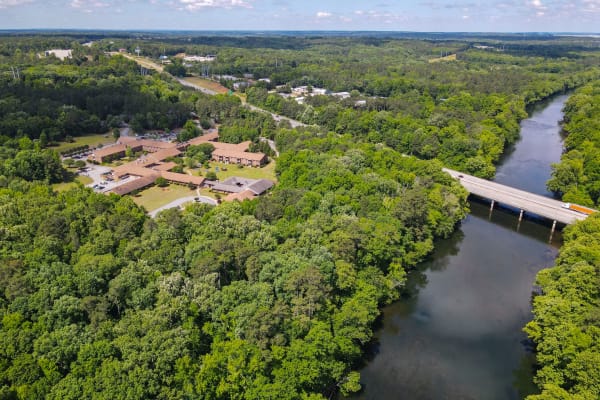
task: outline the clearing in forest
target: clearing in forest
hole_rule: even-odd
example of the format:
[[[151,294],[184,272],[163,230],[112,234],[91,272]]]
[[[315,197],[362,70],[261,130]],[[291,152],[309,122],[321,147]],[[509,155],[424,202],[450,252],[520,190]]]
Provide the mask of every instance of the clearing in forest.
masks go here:
[[[456,54],[452,54],[447,56],[436,58],[431,59],[430,58],[429,63],[434,63],[444,61],[456,61],[457,59],[457,58]]]
[[[190,83],[215,92],[223,94],[228,93],[229,89],[223,86],[217,82],[197,77],[184,77],[183,80]]]
[[[116,142],[112,134],[113,133],[105,133],[101,134],[97,134],[75,137],[73,138],[73,142],[61,142],[56,146],[48,147],[60,153],[74,148],[82,146],[87,145],[91,148],[98,146],[100,144],[104,145]]]

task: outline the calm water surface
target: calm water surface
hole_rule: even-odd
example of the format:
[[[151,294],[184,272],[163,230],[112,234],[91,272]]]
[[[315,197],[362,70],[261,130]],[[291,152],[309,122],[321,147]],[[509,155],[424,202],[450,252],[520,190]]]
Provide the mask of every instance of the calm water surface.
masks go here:
[[[562,153],[563,140],[561,136],[559,123],[563,117],[562,109],[569,95],[559,95],[550,100],[537,104],[531,111],[531,116],[521,122],[521,139],[509,148],[497,169],[495,181],[531,192],[552,197],[546,188],[546,181],[550,178],[551,170],[551,164],[559,161]]]
[[[539,270],[552,265],[561,241],[560,234],[555,234],[551,240],[549,226],[534,220],[524,220],[519,225],[517,216],[507,211],[495,210],[490,214],[488,204],[472,201],[472,212],[449,239],[438,242],[430,260],[422,264],[409,278],[407,295],[400,301],[383,309],[382,325],[370,350],[371,359],[361,372],[364,390],[356,399],[519,399],[535,390],[531,381],[533,359],[522,328],[531,318],[530,300],[535,276]],[[550,196],[545,187],[545,181],[550,177],[550,164],[559,161],[562,147],[558,122],[562,119],[562,108],[568,96],[558,96],[531,111],[531,117],[521,122],[521,139],[505,157],[498,169],[497,181],[537,193]]]

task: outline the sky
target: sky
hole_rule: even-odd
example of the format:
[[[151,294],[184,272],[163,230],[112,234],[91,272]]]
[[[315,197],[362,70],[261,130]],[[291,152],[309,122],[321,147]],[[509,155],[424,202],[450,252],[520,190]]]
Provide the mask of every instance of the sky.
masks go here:
[[[600,33],[600,0],[402,0],[202,0],[0,0],[0,29],[72,29],[169,30],[345,30],[452,32],[571,32]]]

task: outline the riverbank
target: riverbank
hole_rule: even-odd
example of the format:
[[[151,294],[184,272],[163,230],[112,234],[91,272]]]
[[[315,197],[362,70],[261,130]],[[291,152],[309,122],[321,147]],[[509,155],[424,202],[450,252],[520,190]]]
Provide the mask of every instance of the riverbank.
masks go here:
[[[373,357],[361,372],[364,389],[358,399],[429,399],[433,398],[500,399],[518,399],[537,390],[533,382],[534,358],[522,328],[532,318],[530,302],[534,280],[539,271],[552,265],[561,241],[560,234],[551,237],[549,227],[527,219],[519,223],[518,216],[506,210],[495,210],[490,213],[488,203],[471,202],[471,213],[449,239],[436,242],[435,252],[409,276],[406,293],[401,301],[384,308],[381,328],[376,334],[370,353]],[[544,187],[550,171],[550,163],[558,161],[562,148],[559,122],[562,118],[562,107],[566,98],[558,96],[549,101],[544,107],[532,111],[527,119],[521,121],[521,139],[516,142],[512,153],[503,156],[497,181],[525,189],[529,180],[542,180],[532,191],[544,195],[550,195]],[[545,157],[537,169],[534,157],[536,144]],[[546,146],[551,135],[551,148]]]

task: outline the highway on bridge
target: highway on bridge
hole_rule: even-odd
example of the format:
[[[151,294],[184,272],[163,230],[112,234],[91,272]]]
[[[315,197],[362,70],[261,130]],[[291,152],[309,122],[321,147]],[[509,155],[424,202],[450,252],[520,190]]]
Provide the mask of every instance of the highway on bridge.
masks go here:
[[[563,207],[563,202],[525,191],[479,178],[457,171],[444,168],[443,170],[455,178],[459,180],[463,187],[472,194],[508,206],[516,208],[524,212],[535,214],[563,224],[570,224],[580,220],[586,219],[588,215],[571,210]]]

